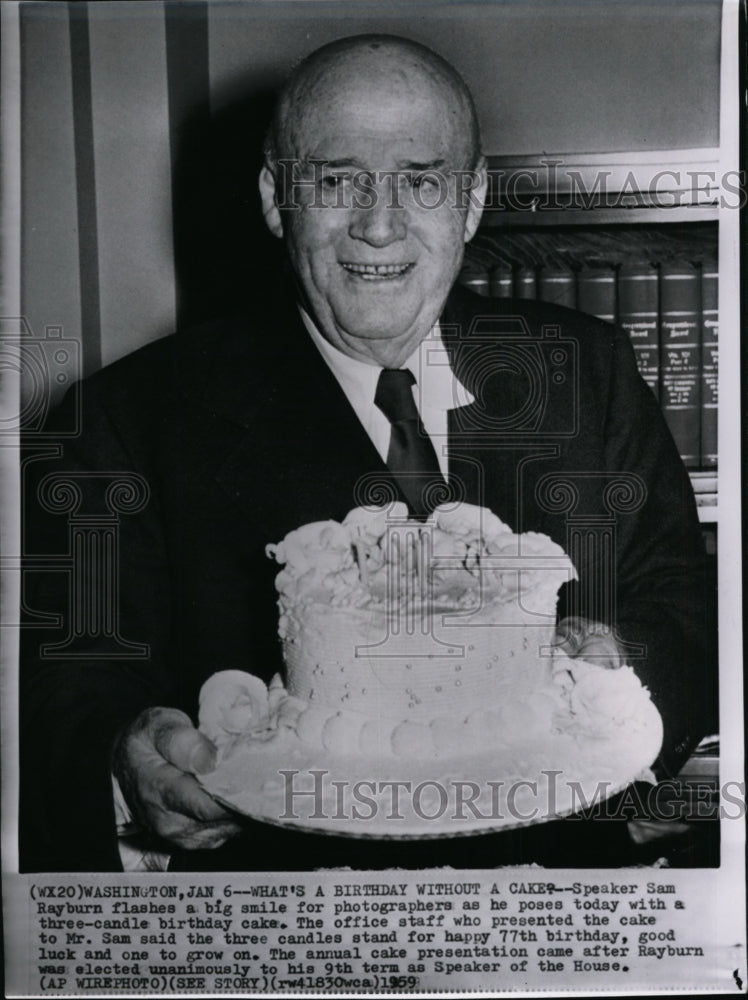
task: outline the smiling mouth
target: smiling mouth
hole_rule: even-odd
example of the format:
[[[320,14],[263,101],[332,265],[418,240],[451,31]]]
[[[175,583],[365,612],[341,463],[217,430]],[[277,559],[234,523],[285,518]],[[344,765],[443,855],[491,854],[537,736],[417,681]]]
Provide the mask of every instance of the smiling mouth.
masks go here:
[[[414,263],[394,264],[384,264],[378,265],[347,262],[341,262],[341,266],[351,274],[366,281],[387,281],[402,277],[414,267]]]

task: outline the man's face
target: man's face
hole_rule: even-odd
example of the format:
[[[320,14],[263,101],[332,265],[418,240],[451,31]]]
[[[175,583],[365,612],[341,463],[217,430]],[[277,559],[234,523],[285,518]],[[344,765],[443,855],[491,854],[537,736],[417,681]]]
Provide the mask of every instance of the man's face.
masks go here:
[[[277,216],[306,304],[322,333],[332,344],[352,356],[386,365],[401,364],[436,321],[460,267],[465,242],[472,237],[480,217],[480,208],[472,203],[466,190],[475,181],[467,126],[458,101],[446,87],[410,67],[397,73],[384,66],[384,74],[372,80],[366,72],[344,73],[324,82],[295,127],[293,158],[300,161],[294,175],[303,181],[284,192],[292,205]],[[266,196],[271,192],[269,171],[265,172]],[[288,163],[284,168],[289,182],[293,168]],[[283,198],[278,175],[278,201]]]

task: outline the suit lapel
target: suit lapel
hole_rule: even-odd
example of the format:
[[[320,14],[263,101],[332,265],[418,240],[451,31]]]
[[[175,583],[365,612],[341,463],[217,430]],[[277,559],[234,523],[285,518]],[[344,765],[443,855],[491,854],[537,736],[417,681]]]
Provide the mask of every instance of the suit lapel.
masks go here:
[[[334,376],[309,337],[295,307],[277,312],[269,325],[254,324],[244,335],[248,342],[263,345],[259,351],[225,350],[210,378],[209,405],[237,426],[228,448],[216,463],[214,478],[224,492],[271,538],[308,522],[330,518],[341,519],[357,503],[356,488],[368,475],[385,476],[387,469]]]
[[[450,480],[458,487],[462,486],[466,502],[489,508],[516,532],[543,529],[535,497],[526,494],[538,466],[534,464],[556,458],[560,447],[541,432],[518,429],[516,415],[522,413],[529,402],[528,393],[533,388],[513,366],[511,349],[507,354],[505,344],[516,344],[518,338],[533,346],[535,337],[516,312],[517,302],[479,300],[456,285],[448,299],[442,317],[443,338],[455,376],[476,399],[471,405],[450,411],[448,436]]]
[[[454,489],[469,503],[490,508],[503,519],[511,523],[510,516],[513,512],[508,502],[511,497],[506,474],[495,446],[495,435],[490,433],[490,421],[496,414],[493,410],[488,414],[481,383],[482,371],[474,362],[474,351],[471,338],[474,309],[468,308],[455,288],[448,298],[441,320],[443,342],[449,354],[451,367],[458,380],[474,397],[473,404],[448,411],[449,480]]]

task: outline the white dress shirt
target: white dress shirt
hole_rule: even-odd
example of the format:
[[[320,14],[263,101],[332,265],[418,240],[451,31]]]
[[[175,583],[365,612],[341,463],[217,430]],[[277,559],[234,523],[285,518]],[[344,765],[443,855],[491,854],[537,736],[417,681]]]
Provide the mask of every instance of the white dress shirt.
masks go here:
[[[472,403],[474,398],[457,379],[452,371],[438,322],[402,366],[412,372],[416,380],[413,386],[414,399],[424,427],[433,442],[442,473],[446,480],[448,473],[447,432],[449,410]],[[351,358],[329,343],[322,335],[306,312],[300,308],[303,322],[317,348],[339,383],[356,414],[382,459],[386,462],[391,432],[391,423],[374,402],[381,367]],[[146,838],[144,844],[116,779],[112,776],[115,813],[119,838],[119,852],[125,871],[167,870],[169,854],[149,849]]]
[[[475,399],[458,380],[452,371],[438,322],[401,367],[412,372],[416,381],[413,387],[414,399],[424,427],[434,446],[442,473],[447,479],[448,465],[447,442],[448,411],[472,403]],[[306,312],[300,308],[303,321],[312,339],[345,393],[353,409],[381,457],[386,461],[391,433],[390,421],[374,402],[381,366],[353,359],[329,343],[322,335]]]

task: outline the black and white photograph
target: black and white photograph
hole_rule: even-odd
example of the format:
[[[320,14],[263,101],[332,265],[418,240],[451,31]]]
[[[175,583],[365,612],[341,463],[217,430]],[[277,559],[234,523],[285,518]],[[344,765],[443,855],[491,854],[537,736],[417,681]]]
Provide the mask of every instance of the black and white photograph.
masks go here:
[[[23,0],[2,7],[2,296],[0,300],[3,905],[8,996],[510,992],[745,992],[740,420],[740,224],[746,188],[740,155],[745,7],[736,0],[509,0],[395,3],[334,0]]]

